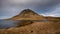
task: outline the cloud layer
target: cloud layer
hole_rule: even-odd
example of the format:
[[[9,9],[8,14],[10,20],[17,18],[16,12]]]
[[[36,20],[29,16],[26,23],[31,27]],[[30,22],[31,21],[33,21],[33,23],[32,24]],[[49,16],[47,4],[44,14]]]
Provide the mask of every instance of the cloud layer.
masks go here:
[[[0,7],[2,7],[0,8],[0,16],[2,16],[0,17],[2,20],[3,18],[7,18],[7,17],[9,18],[16,15],[19,14],[20,11],[22,11],[23,9],[28,9],[28,8],[33,10],[39,14],[42,14],[46,16],[57,16],[57,17],[60,17],[60,0],[0,0],[2,2],[0,3]],[[5,17],[3,17],[4,15]],[[1,18],[2,17],[2,18]]]

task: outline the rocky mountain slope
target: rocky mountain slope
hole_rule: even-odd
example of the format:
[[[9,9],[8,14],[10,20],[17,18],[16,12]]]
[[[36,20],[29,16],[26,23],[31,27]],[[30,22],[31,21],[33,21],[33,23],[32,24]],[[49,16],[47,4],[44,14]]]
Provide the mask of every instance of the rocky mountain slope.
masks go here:
[[[29,9],[26,9],[22,11],[22,12],[15,16],[9,19],[10,20],[39,20],[46,19],[41,15],[40,15]]]

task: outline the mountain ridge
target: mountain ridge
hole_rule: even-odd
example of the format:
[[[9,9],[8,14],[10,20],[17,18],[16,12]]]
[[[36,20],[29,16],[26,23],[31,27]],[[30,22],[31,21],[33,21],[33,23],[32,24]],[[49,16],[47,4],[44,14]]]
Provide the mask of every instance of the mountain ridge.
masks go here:
[[[44,16],[40,15],[33,11],[29,9],[24,9],[26,10],[20,11],[22,12],[17,15],[9,19],[12,20],[40,20],[45,19]]]

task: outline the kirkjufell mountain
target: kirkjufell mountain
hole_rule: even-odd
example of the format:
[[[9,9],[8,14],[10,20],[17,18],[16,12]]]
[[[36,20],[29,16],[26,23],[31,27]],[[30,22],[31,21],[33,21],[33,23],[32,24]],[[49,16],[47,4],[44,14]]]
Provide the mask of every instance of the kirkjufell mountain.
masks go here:
[[[33,11],[29,9],[24,9],[26,10],[20,11],[22,12],[17,15],[9,19],[12,20],[39,20],[46,19],[41,15],[40,15]]]
[[[16,20],[20,22],[15,22],[18,23],[19,26],[15,28],[2,29],[0,29],[0,34],[60,34],[60,17],[48,17],[40,15],[33,11],[29,9],[24,9],[26,10],[21,11],[21,13],[17,14],[19,15],[14,16],[8,20],[14,20],[12,21]],[[40,21],[34,22],[36,21],[29,21],[32,20],[43,20],[46,19],[48,21]],[[21,21],[19,20],[24,20],[22,21]],[[23,21],[25,20],[27,21]],[[7,22],[8,22],[8,21],[7,20]],[[0,24],[0,26],[1,26],[1,25]],[[8,24],[8,26],[9,26],[9,25]]]

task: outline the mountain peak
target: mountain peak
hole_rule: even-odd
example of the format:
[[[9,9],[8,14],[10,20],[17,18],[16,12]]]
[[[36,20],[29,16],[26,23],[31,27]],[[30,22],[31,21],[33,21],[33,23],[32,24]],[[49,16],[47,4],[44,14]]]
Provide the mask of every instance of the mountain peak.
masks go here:
[[[29,9],[26,9],[22,11],[17,15],[11,18],[13,20],[38,20],[43,19],[45,18],[41,15],[40,15],[33,11]]]
[[[19,14],[38,14],[36,13],[30,9],[26,9],[24,10]]]
[[[26,9],[22,11],[28,12],[29,10],[29,12],[33,10],[30,9]]]

